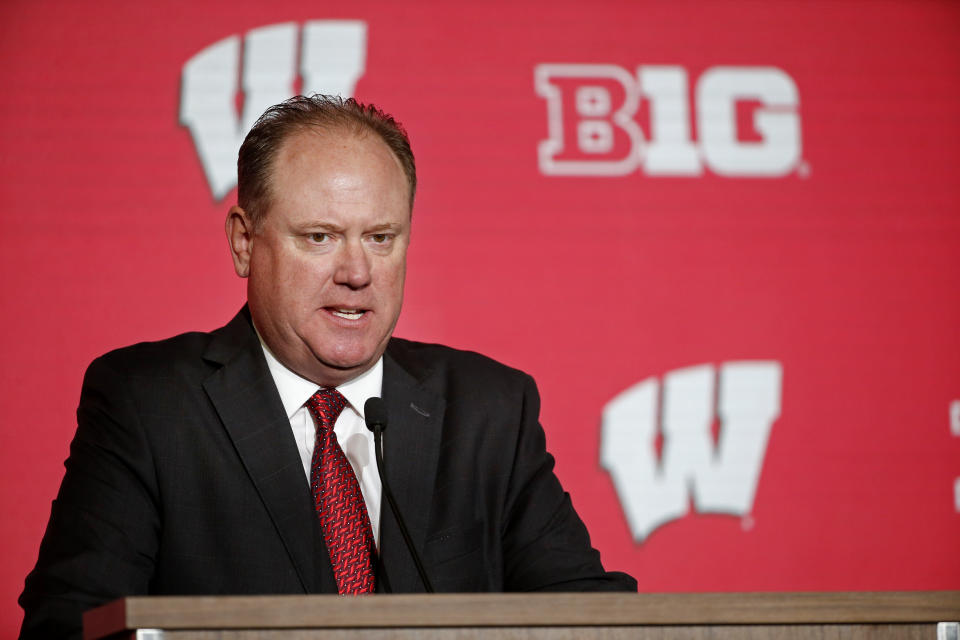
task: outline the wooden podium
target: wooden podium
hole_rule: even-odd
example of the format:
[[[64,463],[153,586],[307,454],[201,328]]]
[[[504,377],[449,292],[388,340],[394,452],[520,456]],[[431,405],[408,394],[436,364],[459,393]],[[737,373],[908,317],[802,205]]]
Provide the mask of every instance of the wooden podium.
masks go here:
[[[329,596],[131,597],[115,601],[84,614],[85,640],[242,640],[373,639],[480,640],[528,639],[574,640],[643,638],[653,640],[830,640],[834,639],[959,640],[960,591],[921,592],[751,593],[671,594],[485,594],[387,595],[352,597]]]

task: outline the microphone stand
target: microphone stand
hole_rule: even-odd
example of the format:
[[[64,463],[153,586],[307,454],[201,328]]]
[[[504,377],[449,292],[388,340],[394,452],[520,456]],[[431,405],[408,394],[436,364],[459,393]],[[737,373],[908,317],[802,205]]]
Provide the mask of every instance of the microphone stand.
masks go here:
[[[404,520],[391,491],[385,475],[384,463],[382,449],[382,436],[386,420],[385,411],[370,411],[371,397],[365,405],[365,412],[368,416],[367,426],[374,432],[375,454],[378,472],[381,482],[383,493],[386,497],[391,510],[399,526],[400,531],[418,572],[427,593],[434,593],[433,587],[426,573],[407,528]],[[371,414],[380,414],[376,417],[384,416],[379,419],[372,419]]]

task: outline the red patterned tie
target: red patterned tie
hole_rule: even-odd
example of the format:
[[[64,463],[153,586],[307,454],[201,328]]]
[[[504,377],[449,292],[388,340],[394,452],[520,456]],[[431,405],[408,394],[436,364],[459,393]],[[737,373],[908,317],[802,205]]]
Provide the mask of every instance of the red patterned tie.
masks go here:
[[[375,580],[373,562],[375,547],[369,517],[357,479],[334,433],[334,425],[346,403],[345,398],[335,389],[320,389],[308,400],[307,405],[316,423],[316,438],[311,467],[311,485],[315,507],[321,526],[340,594],[373,593]]]

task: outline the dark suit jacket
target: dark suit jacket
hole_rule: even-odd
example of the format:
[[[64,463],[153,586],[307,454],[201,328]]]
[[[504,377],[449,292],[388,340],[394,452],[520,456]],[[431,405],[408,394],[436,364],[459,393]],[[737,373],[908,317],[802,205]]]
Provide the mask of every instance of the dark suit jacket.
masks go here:
[[[86,373],[78,411],[78,428],[34,571],[28,577],[20,602],[26,611],[22,637],[57,638],[79,633],[81,611],[128,594],[251,594],[336,592],[336,586],[290,426],[245,308],[226,326],[209,334],[189,333],[158,343],[144,343],[109,353],[93,362]],[[553,473],[538,418],[539,398],[532,378],[480,355],[392,338],[384,358],[383,396],[390,416],[384,439],[386,473],[436,591],[635,590],[637,585],[628,575],[605,572],[582,524]],[[424,590],[392,515],[383,510],[377,590],[415,592]]]

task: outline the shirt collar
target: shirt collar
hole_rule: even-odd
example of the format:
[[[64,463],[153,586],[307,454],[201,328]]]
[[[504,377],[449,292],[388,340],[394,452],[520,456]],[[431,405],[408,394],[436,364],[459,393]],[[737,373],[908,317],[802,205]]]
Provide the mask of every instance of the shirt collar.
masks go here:
[[[293,415],[304,406],[307,401],[321,386],[300,376],[283,365],[273,354],[261,338],[260,342],[271,374],[277,388],[288,419],[292,419]],[[380,397],[382,389],[383,361],[382,355],[373,366],[361,375],[343,384],[336,387],[356,414],[364,419],[363,408],[366,400],[371,397]]]

